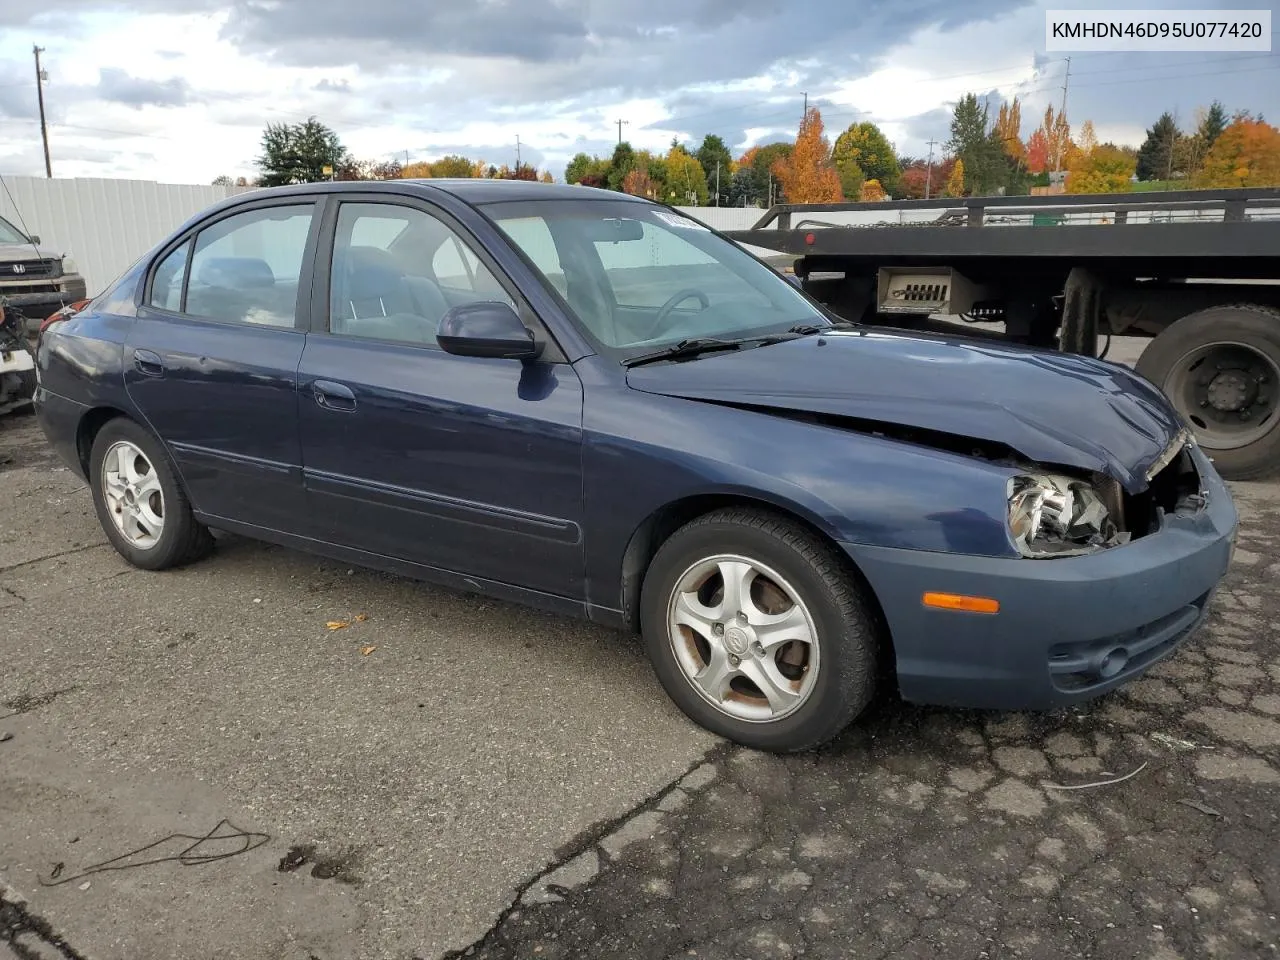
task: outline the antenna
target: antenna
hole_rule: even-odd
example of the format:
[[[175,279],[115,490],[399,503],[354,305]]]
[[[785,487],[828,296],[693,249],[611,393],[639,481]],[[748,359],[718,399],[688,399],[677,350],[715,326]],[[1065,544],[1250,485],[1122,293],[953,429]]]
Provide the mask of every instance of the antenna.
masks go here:
[[[623,119],[619,119],[615,121],[618,127],[618,143],[622,144],[622,125],[629,125],[629,121]]]

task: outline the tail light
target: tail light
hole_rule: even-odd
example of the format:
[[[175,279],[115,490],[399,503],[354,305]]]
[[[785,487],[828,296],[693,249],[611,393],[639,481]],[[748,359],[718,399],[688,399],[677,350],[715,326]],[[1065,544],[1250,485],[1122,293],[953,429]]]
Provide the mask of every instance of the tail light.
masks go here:
[[[46,329],[58,322],[64,321],[85,308],[92,301],[85,299],[63,307],[42,321],[39,326],[37,336],[42,335]]]

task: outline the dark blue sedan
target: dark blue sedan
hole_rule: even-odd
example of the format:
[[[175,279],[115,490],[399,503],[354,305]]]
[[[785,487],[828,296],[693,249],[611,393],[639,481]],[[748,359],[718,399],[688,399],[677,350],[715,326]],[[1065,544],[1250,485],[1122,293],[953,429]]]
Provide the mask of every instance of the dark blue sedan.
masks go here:
[[[105,534],[128,562],[153,571],[193,561],[212,549],[212,527],[637,631],[668,694],[694,721],[732,740],[767,750],[802,750],[831,738],[855,718],[885,680],[910,701],[986,708],[1043,709],[1087,699],[1127,681],[1170,653],[1200,625],[1229,562],[1238,517],[1226,487],[1160,392],[1124,368],[1081,357],[840,324],[777,272],[703,225],[666,207],[615,193],[510,180],[313,184],[242,194],[193,218],[81,311],[44,329],[37,354],[39,422],[63,458],[88,481]]]

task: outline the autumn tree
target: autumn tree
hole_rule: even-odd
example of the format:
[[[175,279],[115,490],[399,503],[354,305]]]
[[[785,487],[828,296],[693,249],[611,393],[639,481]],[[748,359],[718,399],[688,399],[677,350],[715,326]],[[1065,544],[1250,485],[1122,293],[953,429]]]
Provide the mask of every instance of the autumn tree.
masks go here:
[[[1026,147],[1021,140],[1021,104],[1016,96],[1011,103],[1002,103],[994,126],[1003,152],[1016,161],[1024,161],[1026,156]]]
[[[1280,186],[1280,131],[1274,126],[1259,120],[1240,120],[1227,126],[1209,151],[1196,182],[1197,186],[1213,188]]]
[[[1169,112],[1165,112],[1147,132],[1143,144],[1139,147],[1136,171],[1140,180],[1146,181],[1167,179],[1171,177],[1174,169],[1174,152],[1178,141],[1182,135],[1173,117]]]
[[[1077,144],[1080,153],[1087,157],[1097,146],[1097,139],[1092,121],[1087,119],[1081,126],[1079,137]]]
[[[951,172],[944,187],[944,196],[957,198],[965,195],[965,170],[962,158],[956,158]]]
[[[1068,173],[1066,192],[1073,194],[1116,193],[1129,191],[1137,160],[1114,146],[1095,146],[1087,153],[1082,149],[1076,153]]]
[[[900,195],[906,199],[922,199],[939,196],[951,173],[956,160],[949,156],[933,161],[931,172],[928,160],[914,160],[903,166],[902,176],[900,182]]]
[[[1043,128],[1037,128],[1028,139],[1026,161],[1028,170],[1033,174],[1042,174],[1048,170],[1050,161],[1050,142]]]
[[[633,167],[623,179],[622,189],[626,194],[652,199],[656,198],[653,182],[649,176],[647,169],[639,167]]]
[[[901,176],[901,170],[892,146],[881,130],[873,122],[854,123],[838,136],[832,150],[832,161],[839,175],[845,197],[858,196],[864,180],[875,180],[885,192],[891,193],[897,190]]]
[[[837,202],[843,199],[839,176],[831,160],[831,146],[824,134],[821,114],[817,107],[809,107],[802,121],[791,155],[776,165],[776,171],[781,182],[788,201],[792,203],[814,203]]]
[[[706,204],[708,199],[708,189],[704,171],[696,158],[677,144],[672,146],[665,159],[667,199],[674,204],[701,206]]]
[[[773,200],[780,201],[782,194],[776,182],[778,178],[775,168],[779,162],[789,156],[793,149],[793,144],[779,141],[750,148],[738,159],[729,199],[730,205],[741,206],[745,198],[748,204],[767,204],[770,199],[770,185],[773,184]]]
[[[554,178],[550,171],[544,171],[539,174],[539,181],[543,183],[554,183]]]
[[[877,202],[889,199],[889,196],[878,180],[870,179],[865,181],[862,185],[859,196],[859,201],[864,202]]]

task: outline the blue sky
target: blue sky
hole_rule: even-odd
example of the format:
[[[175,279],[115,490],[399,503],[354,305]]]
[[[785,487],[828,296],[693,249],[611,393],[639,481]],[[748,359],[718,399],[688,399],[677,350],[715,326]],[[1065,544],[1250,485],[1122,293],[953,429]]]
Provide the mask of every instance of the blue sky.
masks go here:
[[[1024,98],[1024,136],[1049,103],[1061,103],[1065,55],[1044,53],[1044,11],[1105,4],[993,0],[645,0],[474,0],[470,4],[384,0],[46,0],[0,8],[0,173],[43,173],[31,49],[42,45],[55,176],[108,176],[204,184],[220,174],[252,176],[263,124],[316,116],[333,127],[356,157],[426,160],[454,151],[499,164],[515,162],[518,136],[522,158],[560,175],[575,152],[606,153],[617,140],[616,119],[624,119],[623,135],[636,146],[663,150],[674,137],[695,145],[708,131],[722,135],[736,155],[751,144],[793,137],[806,97],[821,106],[831,135],[855,121],[878,122],[902,154],[925,155],[928,140],[945,141],[951,104],[966,92]],[[1187,123],[1213,99],[1280,120],[1280,54],[1187,52],[1178,54],[1072,53],[1068,113],[1074,125],[1092,119],[1100,139],[1136,144],[1163,109]],[[1199,1],[1185,7],[1240,7]]]

